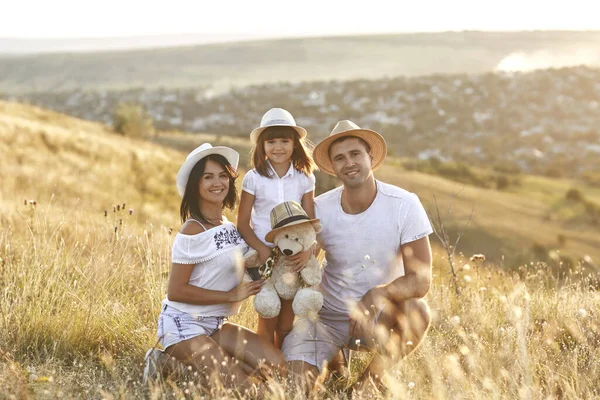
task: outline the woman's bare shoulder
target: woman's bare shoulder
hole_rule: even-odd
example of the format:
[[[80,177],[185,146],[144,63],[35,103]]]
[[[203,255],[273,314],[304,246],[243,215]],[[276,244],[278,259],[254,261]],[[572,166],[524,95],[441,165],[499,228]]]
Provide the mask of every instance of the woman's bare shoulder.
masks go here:
[[[206,230],[203,225],[199,222],[194,220],[187,220],[182,226],[180,230],[180,233],[187,235],[195,235],[203,232]]]

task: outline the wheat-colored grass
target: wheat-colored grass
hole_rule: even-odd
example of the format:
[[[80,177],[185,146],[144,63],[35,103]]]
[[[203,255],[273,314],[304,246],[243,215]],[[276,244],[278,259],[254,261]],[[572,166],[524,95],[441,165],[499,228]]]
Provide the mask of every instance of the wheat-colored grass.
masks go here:
[[[2,172],[0,246],[0,393],[7,398],[202,398],[201,390],[185,381],[170,382],[144,387],[141,382],[144,352],[156,343],[155,331],[160,302],[165,294],[173,232],[178,227],[177,212],[178,200],[172,179],[184,154],[112,135],[99,126],[20,106],[0,103],[0,167]],[[432,326],[424,343],[404,361],[389,366],[385,379],[389,389],[381,398],[429,398],[433,399],[490,398],[590,398],[600,397],[600,295],[594,288],[598,288],[598,272],[591,274],[589,269],[577,268],[558,279],[556,266],[533,262],[512,272],[488,262],[481,264],[459,255],[457,263],[462,295],[456,296],[441,249],[435,249],[434,283],[428,297],[433,313]],[[345,388],[368,361],[368,355],[355,355],[349,376],[327,381],[316,397],[341,398],[347,395]],[[255,329],[256,316],[247,300],[233,321]],[[283,382],[275,382],[266,398],[299,397]],[[207,398],[229,398],[233,394],[216,385],[208,390]]]
[[[573,208],[558,203],[563,202],[565,194],[569,187],[566,181],[558,183],[546,178],[534,177],[526,177],[522,187],[515,191],[500,191],[475,187],[412,171],[402,171],[392,165],[385,165],[376,174],[384,181],[392,183],[417,193],[431,215],[435,212],[434,194],[438,199],[442,214],[446,214],[448,204],[452,204],[451,214],[447,218],[448,222],[454,224],[456,230],[462,230],[473,213],[470,229],[463,239],[462,247],[474,251],[485,251],[491,253],[497,258],[501,256],[513,263],[518,263],[522,259],[516,253],[522,250],[527,257],[532,255],[526,252],[535,244],[540,244],[551,250],[557,250],[577,261],[583,259],[587,255],[596,260],[600,259],[600,236],[598,226],[589,223],[589,217],[574,223],[568,219]],[[560,246],[557,239],[560,234],[567,238],[567,246]],[[590,198],[595,198],[594,191],[586,186],[583,193],[591,193]],[[529,181],[533,182],[531,187],[526,186]]]

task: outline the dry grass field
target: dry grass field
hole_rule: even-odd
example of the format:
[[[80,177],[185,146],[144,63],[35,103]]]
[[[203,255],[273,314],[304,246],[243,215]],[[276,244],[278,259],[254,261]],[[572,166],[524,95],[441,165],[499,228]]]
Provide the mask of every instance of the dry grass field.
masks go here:
[[[0,102],[0,398],[26,399],[31,398],[230,398],[233,394],[218,387],[200,388],[190,381],[167,381],[145,387],[141,381],[144,352],[156,343],[155,330],[160,300],[164,297],[170,262],[170,244],[179,224],[177,220],[178,200],[173,179],[185,153],[161,145],[117,136],[100,125],[25,106]],[[475,216],[458,246],[456,263],[462,295],[456,296],[442,248],[435,246],[434,283],[428,297],[434,318],[426,341],[404,361],[389,367],[385,378],[389,389],[381,398],[449,399],[496,398],[596,398],[600,396],[600,304],[598,254],[600,235],[584,225],[573,227],[562,213],[551,214],[571,183],[526,177],[521,188],[507,193],[462,186],[443,179],[397,169],[392,161],[376,175],[418,193],[431,211],[435,192],[444,216],[453,192],[460,192],[447,217],[449,225],[461,227],[474,205]],[[508,252],[503,259],[491,254],[484,263],[469,261],[472,252],[493,252],[495,247],[528,248],[535,242],[552,249],[558,233],[567,236],[565,247],[545,264],[532,258],[520,266]],[[349,375],[326,381],[315,398],[346,398],[345,387],[368,360],[368,355],[354,355]],[[265,398],[301,398],[282,382],[273,382]],[[234,321],[254,329],[257,320],[248,301]],[[588,255],[587,262],[577,262],[569,269],[561,268],[560,254],[566,252],[575,260]],[[583,188],[587,197],[596,200],[599,193]]]

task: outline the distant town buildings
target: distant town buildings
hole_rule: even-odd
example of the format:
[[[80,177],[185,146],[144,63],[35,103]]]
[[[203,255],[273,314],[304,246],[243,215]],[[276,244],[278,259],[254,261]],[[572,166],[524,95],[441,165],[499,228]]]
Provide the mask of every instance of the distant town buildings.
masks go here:
[[[543,173],[545,168],[562,168],[567,175],[575,175],[600,166],[600,69],[578,67],[525,73],[492,73],[480,75],[429,76],[412,78],[401,77],[375,80],[325,81],[302,83],[282,83],[246,87],[219,94],[205,88],[162,89],[158,90],[134,89],[118,91],[35,93],[4,98],[31,103],[83,118],[111,124],[113,111],[120,101],[141,104],[153,119],[158,129],[217,133],[246,136],[256,126],[265,110],[276,105],[291,110],[300,124],[308,129],[310,138],[314,143],[327,134],[339,119],[352,119],[361,126],[382,132],[395,155],[423,159],[456,160],[467,156],[483,164],[510,162],[525,170]]]

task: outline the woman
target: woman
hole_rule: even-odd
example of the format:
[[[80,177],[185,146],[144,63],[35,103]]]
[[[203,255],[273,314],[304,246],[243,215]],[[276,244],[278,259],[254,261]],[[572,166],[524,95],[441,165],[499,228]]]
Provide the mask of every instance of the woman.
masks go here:
[[[207,142],[190,153],[177,174],[177,188],[182,198],[180,213],[183,224],[180,231],[175,237],[172,250],[172,266],[169,280],[167,298],[163,301],[158,323],[159,340],[167,354],[179,361],[196,369],[204,379],[218,378],[227,386],[243,390],[249,387],[248,377],[259,369],[276,367],[283,370],[285,362],[280,352],[271,345],[263,343],[256,334],[245,328],[226,322],[228,317],[239,312],[240,302],[259,292],[264,280],[242,282],[244,271],[242,254],[248,247],[233,224],[223,216],[223,208],[234,208],[237,196],[235,184],[239,154],[232,149],[225,147],[213,147]],[[148,352],[144,379],[154,376],[162,353],[152,349]]]

